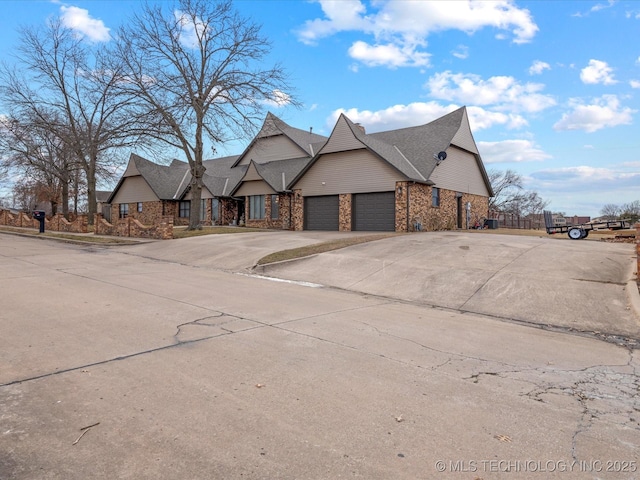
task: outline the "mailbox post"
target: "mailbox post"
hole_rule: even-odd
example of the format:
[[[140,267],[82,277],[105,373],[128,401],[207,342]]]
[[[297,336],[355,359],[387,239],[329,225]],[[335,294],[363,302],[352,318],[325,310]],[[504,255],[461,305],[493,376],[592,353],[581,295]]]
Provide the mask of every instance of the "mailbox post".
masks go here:
[[[45,231],[45,212],[43,211],[34,211],[33,214],[33,218],[39,221],[39,233],[44,233]]]

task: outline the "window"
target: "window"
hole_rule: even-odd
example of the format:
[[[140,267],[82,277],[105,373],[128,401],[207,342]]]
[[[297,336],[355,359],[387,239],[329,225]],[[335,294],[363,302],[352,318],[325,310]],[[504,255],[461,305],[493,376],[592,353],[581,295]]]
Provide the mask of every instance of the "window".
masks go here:
[[[253,220],[260,219],[264,219],[265,215],[265,195],[255,195],[249,197],[250,205],[249,218]]]
[[[129,209],[128,210],[129,205],[127,204],[119,204],[119,218],[124,218],[128,217]]]
[[[142,202],[138,202],[137,205],[137,212],[141,213],[143,210],[143,204]]]
[[[435,207],[439,207],[440,205],[440,195],[439,188],[435,187],[432,187],[432,206]]]
[[[271,195],[271,219],[277,219],[279,215],[279,198],[277,194],[273,194],[275,195]]]
[[[219,202],[218,198],[213,198],[212,201],[212,220],[213,224],[216,224],[218,219],[219,203]]]
[[[206,217],[206,199],[201,199],[200,217],[200,221],[204,221]]]
[[[179,217],[182,218],[189,218],[190,216],[190,201],[180,201],[179,204]]]

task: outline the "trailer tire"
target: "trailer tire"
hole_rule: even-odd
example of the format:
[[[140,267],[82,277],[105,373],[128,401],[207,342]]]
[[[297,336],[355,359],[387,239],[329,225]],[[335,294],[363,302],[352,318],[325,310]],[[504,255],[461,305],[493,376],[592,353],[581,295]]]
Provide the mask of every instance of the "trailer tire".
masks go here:
[[[581,230],[581,234],[582,234],[581,238],[584,239],[588,237],[589,233],[589,231],[587,230]]]
[[[578,228],[572,228],[568,230],[568,235],[570,239],[574,240],[578,240],[583,238],[583,230],[582,230]]]

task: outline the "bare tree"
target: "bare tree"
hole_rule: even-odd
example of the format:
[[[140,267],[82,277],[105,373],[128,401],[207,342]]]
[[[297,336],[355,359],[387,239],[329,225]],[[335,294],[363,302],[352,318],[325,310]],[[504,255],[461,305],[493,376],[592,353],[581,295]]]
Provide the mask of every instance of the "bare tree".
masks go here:
[[[89,48],[85,41],[63,26],[59,19],[53,19],[43,28],[23,28],[17,52],[17,67],[11,68],[5,65],[0,71],[0,99],[9,113],[7,117],[21,121],[27,118],[40,128],[47,128],[49,133],[58,138],[73,155],[75,161],[84,172],[87,188],[89,222],[93,223],[93,215],[96,210],[96,184],[99,176],[100,166],[113,148],[132,145],[138,140],[132,134],[132,129],[137,120],[129,115],[124,107],[129,100],[115,87],[122,75],[119,70],[105,68],[105,56],[98,48]]]
[[[14,119],[0,123],[0,163],[6,168],[18,172],[21,176],[37,180],[40,185],[40,190],[47,193],[48,200],[51,204],[52,212],[56,214],[58,203],[62,208],[62,212],[67,218],[69,211],[69,186],[73,172],[78,166],[73,160],[73,156],[66,143],[54,132],[48,127],[52,124],[59,124],[59,122],[51,119],[43,123],[41,119],[26,118],[21,121]]]
[[[532,214],[540,214],[548,204],[548,201],[544,201],[537,192],[524,189],[524,182],[521,175],[512,170],[500,171],[491,169],[488,173],[490,182],[495,195],[489,199],[489,210],[524,216]]]
[[[126,70],[119,87],[138,98],[137,115],[147,119],[145,133],[156,139],[182,151],[188,161],[192,178],[190,183],[191,201],[189,229],[200,228],[200,202],[203,184],[202,179],[205,169],[203,163],[206,139],[214,145],[230,140],[232,136],[245,138],[250,136],[262,117],[265,101],[283,104],[297,104],[292,97],[283,67],[279,64],[266,67],[262,65],[270,51],[270,42],[260,34],[260,27],[248,19],[241,17],[234,9],[231,1],[212,2],[208,0],[179,0],[171,10],[156,6],[145,5],[140,14],[119,31],[116,51],[112,58]]]
[[[636,200],[629,203],[622,205],[620,215],[620,217],[624,219],[628,219],[632,224],[638,222],[640,219],[640,200]]]
[[[606,218],[611,220],[616,219],[618,218],[621,212],[621,207],[617,205],[613,204],[607,204],[602,207],[602,208],[600,212],[602,216],[606,217]]]

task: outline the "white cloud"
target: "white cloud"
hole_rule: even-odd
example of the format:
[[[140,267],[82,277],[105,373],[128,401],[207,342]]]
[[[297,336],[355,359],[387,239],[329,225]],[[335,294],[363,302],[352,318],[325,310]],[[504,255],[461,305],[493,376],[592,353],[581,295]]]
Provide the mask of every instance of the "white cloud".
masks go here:
[[[637,111],[627,107],[622,107],[619,100],[616,95],[603,95],[603,96],[593,99],[591,104],[585,104],[579,99],[571,99],[570,106],[572,110],[568,113],[563,114],[562,119],[554,125],[554,129],[559,131],[568,130],[582,130],[591,133],[604,128],[630,124],[632,123],[632,114]]]
[[[605,62],[599,60],[591,59],[588,66],[582,69],[580,75],[581,80],[586,84],[598,84],[611,85],[617,83],[613,76],[613,69]]]
[[[381,110],[376,111],[364,110],[361,111],[356,108],[346,109],[338,109],[333,112],[327,120],[327,127],[331,130],[340,114],[345,114],[352,122],[362,124],[366,129],[367,133],[370,133],[414,126],[425,124],[451,112],[459,107],[455,105],[443,106],[435,102],[421,103],[423,102],[417,102],[407,105],[397,105]]]
[[[469,48],[465,45],[459,45],[452,53],[453,56],[460,59],[464,59],[468,58],[469,54]]]
[[[60,7],[62,24],[66,27],[86,37],[94,42],[108,42],[111,38],[109,33],[110,29],[105,26],[102,20],[91,18],[89,14],[88,10],[73,6],[63,6]]]
[[[530,42],[538,30],[528,10],[518,8],[510,0],[498,0],[490,2],[480,2],[468,0],[453,2],[438,1],[432,2],[423,1],[407,2],[388,0],[379,0],[371,4],[373,8],[377,8],[376,12],[367,12],[367,7],[360,0],[318,0],[325,17],[307,21],[296,33],[301,42],[311,45],[317,44],[320,39],[345,31],[354,31],[373,36],[375,42],[356,41],[351,47],[349,51],[353,58],[364,61],[366,65],[398,67],[397,63],[388,53],[394,49],[402,54],[405,59],[403,65],[424,66],[429,54],[418,49],[426,44],[426,38],[433,32],[449,30],[458,30],[471,34],[483,28],[492,27],[501,32],[500,38],[507,38],[503,33],[508,31],[514,43],[525,43]]]
[[[199,40],[209,28],[201,19],[196,17],[195,19],[184,13],[179,10],[174,10],[174,16],[176,20],[180,25],[180,43],[186,47],[191,48],[197,48],[200,42]]]
[[[629,83],[632,88],[636,89],[640,88],[640,81],[636,80],[630,80]]]
[[[551,68],[549,64],[545,62],[539,60],[535,60],[529,69],[529,74],[532,75],[537,75],[541,74],[545,70],[550,70]]]
[[[281,108],[288,105],[291,101],[291,96],[279,90],[273,90],[272,97],[263,101],[265,105],[278,108]]]
[[[478,142],[478,148],[484,162],[489,163],[526,162],[533,161],[543,161],[552,157],[538,147],[530,140],[516,139],[496,142]]]
[[[429,66],[429,54],[417,51],[415,45],[401,45],[389,44],[383,45],[377,44],[372,46],[362,41],[356,41],[349,49],[349,55],[355,59],[370,67],[381,66],[387,66],[391,68],[410,66]]]
[[[513,111],[538,112],[555,105],[556,101],[551,96],[540,93],[545,85],[537,83],[529,83],[521,84],[515,78],[508,76],[494,76],[484,81],[480,76],[472,74],[454,74],[450,71],[434,74],[425,84],[431,96],[440,99],[474,105],[495,105],[497,110],[509,109]]]
[[[327,120],[327,127],[330,131],[342,112],[353,122],[362,124],[368,133],[383,131],[420,125],[428,123],[449,113],[461,106],[455,104],[443,105],[433,101],[431,102],[416,102],[405,105],[399,104],[378,111],[362,110],[355,108],[347,109],[341,108],[334,111]],[[510,128],[518,128],[526,124],[525,120],[517,115],[510,115],[499,112],[491,112],[478,107],[467,107],[467,111],[471,128],[474,132],[497,125],[504,125]]]

